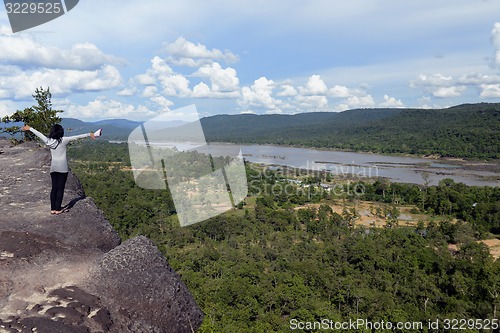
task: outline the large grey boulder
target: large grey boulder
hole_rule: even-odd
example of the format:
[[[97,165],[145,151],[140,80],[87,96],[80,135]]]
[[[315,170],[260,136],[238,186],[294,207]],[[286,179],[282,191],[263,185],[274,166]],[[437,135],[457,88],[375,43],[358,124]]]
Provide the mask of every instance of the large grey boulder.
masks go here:
[[[141,236],[129,240],[99,258],[91,270],[91,274],[88,281],[93,282],[86,287],[107,300],[112,300],[111,310],[115,312],[124,311],[128,312],[126,318],[135,318],[134,321],[121,323],[121,332],[136,332],[139,327],[145,332],[160,332],[151,326],[151,322],[160,327],[168,327],[170,332],[193,332],[202,320],[202,314],[187,289],[178,276],[170,267],[167,261],[149,239]]]

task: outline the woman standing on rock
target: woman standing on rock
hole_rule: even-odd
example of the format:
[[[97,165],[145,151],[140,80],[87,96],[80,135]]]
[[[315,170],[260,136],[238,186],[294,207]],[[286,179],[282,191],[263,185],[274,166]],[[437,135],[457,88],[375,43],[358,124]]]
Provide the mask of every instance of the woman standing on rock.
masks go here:
[[[72,141],[83,138],[90,137],[95,140],[95,137],[101,135],[101,130],[98,130],[94,136],[94,132],[68,137],[64,137],[64,130],[62,126],[58,124],[52,126],[49,136],[47,137],[35,129],[27,125],[22,126],[22,131],[30,131],[43,141],[50,149],[51,153],[51,166],[50,171],[52,182],[52,188],[50,197],[51,201],[51,214],[60,214],[65,211],[61,208],[65,186],[69,170],[66,153],[68,144]]]

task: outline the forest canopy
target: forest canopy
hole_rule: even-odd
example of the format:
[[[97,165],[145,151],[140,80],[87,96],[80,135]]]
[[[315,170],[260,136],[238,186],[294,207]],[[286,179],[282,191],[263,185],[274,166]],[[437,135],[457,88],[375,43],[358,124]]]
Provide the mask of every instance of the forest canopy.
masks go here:
[[[199,332],[290,332],[290,321],[341,320],[363,318],[374,321],[417,322],[447,318],[496,319],[500,292],[500,261],[492,259],[487,246],[479,240],[500,233],[500,187],[472,187],[446,179],[435,186],[390,183],[383,180],[358,180],[365,190],[359,194],[298,191],[294,194],[273,193],[265,189],[275,184],[286,182],[277,171],[267,170],[263,178],[259,165],[247,164],[247,180],[253,181],[251,191],[243,204],[224,214],[193,226],[181,228],[177,220],[175,208],[169,192],[142,189],[135,184],[130,168],[127,144],[83,143],[71,149],[72,169],[79,177],[87,194],[92,197],[124,239],[142,234],[152,239],[184,281],[205,313],[205,320]],[[366,201],[383,208],[375,213],[387,222],[383,227],[363,227],[356,224],[361,212],[355,208]],[[404,204],[423,217],[417,224],[409,225],[403,224],[398,208]],[[317,184],[321,175],[309,175],[302,178],[308,185]],[[338,214],[332,207],[345,207]],[[417,329],[403,332],[422,332]],[[333,177],[330,181],[343,182]]]

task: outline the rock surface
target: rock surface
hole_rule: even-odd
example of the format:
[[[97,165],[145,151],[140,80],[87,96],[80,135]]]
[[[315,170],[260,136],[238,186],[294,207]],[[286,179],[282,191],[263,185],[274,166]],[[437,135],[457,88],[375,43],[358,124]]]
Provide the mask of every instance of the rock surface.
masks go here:
[[[119,237],[90,197],[86,198],[78,179],[70,172],[63,204],[71,203],[71,211],[58,215],[50,215],[49,193],[51,188],[49,171],[50,157],[48,150],[31,143],[11,147],[8,141],[0,139],[0,332],[40,332],[44,333],[73,332],[95,333],[100,332],[122,333],[133,332],[155,333],[168,332],[194,332],[200,327],[203,317],[202,312],[177,274],[171,269],[166,260],[151,242],[145,237],[130,239],[122,244]]]

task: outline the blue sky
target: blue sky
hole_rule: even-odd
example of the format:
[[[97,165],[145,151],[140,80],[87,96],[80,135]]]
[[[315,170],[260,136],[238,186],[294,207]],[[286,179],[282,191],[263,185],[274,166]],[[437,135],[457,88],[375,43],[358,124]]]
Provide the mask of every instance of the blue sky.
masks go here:
[[[201,1],[196,0],[94,1],[81,0],[74,9],[58,19],[23,32],[12,34],[5,9],[0,9],[0,117],[33,104],[32,92],[39,86],[52,88],[54,107],[65,110],[63,116],[89,120],[116,118],[145,120],[169,111],[172,119],[187,119],[174,110],[194,103],[201,115],[252,113],[293,113],[323,111],[336,112],[352,108],[381,107],[405,107],[434,108],[466,103],[500,102],[500,0],[427,0],[411,1],[382,0],[376,1],[300,0],[223,0]]]

